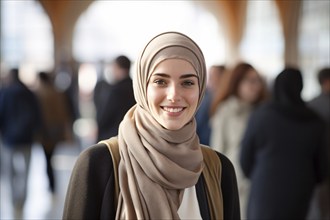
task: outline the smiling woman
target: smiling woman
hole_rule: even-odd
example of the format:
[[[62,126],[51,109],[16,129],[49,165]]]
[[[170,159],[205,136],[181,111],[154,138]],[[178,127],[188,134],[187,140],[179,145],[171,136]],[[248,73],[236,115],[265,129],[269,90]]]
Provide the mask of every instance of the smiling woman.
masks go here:
[[[190,121],[196,111],[198,102],[199,94],[198,77],[194,68],[189,62],[182,59],[168,59],[158,64],[151,76],[148,84],[147,93],[149,107],[156,120],[165,128],[171,130],[177,130],[181,128]]]
[[[165,32],[154,37],[145,47],[138,59],[136,74],[133,81],[134,94],[137,104],[129,110],[120,125],[118,137],[103,141],[87,150],[81,154],[73,171],[67,195],[63,219],[240,219],[237,185],[234,168],[230,161],[226,157],[199,143],[194,116],[205,92],[206,71],[203,53],[195,42],[185,35],[175,32]]]

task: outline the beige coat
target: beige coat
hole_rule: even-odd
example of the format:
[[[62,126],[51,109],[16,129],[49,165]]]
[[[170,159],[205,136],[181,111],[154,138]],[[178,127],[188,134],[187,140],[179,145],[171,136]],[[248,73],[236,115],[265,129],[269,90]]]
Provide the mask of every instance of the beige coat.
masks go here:
[[[242,102],[237,98],[233,96],[221,103],[217,110],[217,111],[211,119],[211,127],[212,129],[210,146],[227,156],[233,164],[235,169],[237,178],[239,193],[242,219],[244,219],[246,216],[247,203],[249,190],[249,182],[247,178],[245,178],[242,172],[239,161],[240,143],[246,127],[247,121],[252,111],[252,106]]]

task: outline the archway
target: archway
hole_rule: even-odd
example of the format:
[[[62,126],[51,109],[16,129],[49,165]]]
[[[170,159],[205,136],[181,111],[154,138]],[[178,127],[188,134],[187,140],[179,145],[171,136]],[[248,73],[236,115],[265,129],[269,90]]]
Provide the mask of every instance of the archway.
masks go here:
[[[54,42],[52,28],[49,18],[38,1],[28,0],[30,1],[1,1],[1,11],[2,15],[1,24],[1,60],[3,64],[9,68],[14,67],[19,67],[22,71],[22,79],[26,84],[34,84],[35,73],[38,71],[50,71],[54,66]]]

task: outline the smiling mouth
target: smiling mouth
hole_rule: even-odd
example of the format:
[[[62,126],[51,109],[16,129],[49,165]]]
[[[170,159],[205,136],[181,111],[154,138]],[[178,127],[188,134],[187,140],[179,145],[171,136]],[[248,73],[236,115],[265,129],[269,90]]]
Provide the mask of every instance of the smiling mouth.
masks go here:
[[[177,113],[181,112],[186,108],[182,107],[170,107],[162,106],[164,107],[160,107],[165,111],[171,113]]]

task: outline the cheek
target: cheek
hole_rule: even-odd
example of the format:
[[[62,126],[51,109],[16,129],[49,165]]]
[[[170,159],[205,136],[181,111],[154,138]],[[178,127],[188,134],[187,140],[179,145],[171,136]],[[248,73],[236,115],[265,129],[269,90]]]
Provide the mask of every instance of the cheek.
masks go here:
[[[248,99],[250,101],[254,100],[253,99],[257,98],[258,94],[260,93],[261,87],[258,85],[244,85],[243,87],[242,85],[241,91],[238,93],[240,93],[240,97],[244,99]]]
[[[261,85],[257,84],[255,84],[251,86],[250,91],[251,95],[255,96],[254,97],[258,95],[260,93],[261,89]]]
[[[243,98],[247,91],[249,90],[245,84],[241,84],[238,88],[238,96],[242,98],[242,96]]]
[[[186,100],[191,107],[194,107],[191,110],[195,111],[197,107],[199,98],[199,90],[191,90],[193,91],[189,91],[186,95]]]
[[[156,106],[161,102],[161,98],[162,96],[161,91],[160,91],[155,88],[151,86],[148,86],[147,91],[147,97],[149,108],[153,109],[155,105]]]

